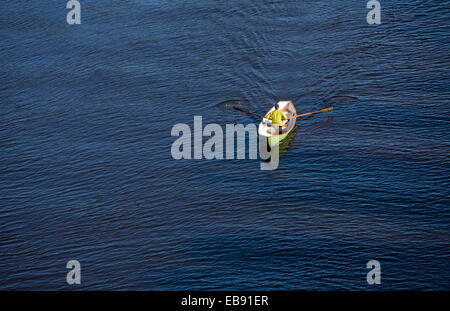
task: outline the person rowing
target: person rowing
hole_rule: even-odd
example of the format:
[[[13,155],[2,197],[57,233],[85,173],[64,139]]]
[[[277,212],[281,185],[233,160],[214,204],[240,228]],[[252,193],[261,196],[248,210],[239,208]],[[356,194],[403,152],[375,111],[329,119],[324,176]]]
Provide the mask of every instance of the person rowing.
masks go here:
[[[287,118],[285,114],[280,110],[279,111],[279,106],[278,102],[275,106],[275,109],[266,116],[267,119],[272,120],[272,124],[275,130],[275,133],[279,133],[280,134],[282,133],[282,129],[283,121],[287,120]]]

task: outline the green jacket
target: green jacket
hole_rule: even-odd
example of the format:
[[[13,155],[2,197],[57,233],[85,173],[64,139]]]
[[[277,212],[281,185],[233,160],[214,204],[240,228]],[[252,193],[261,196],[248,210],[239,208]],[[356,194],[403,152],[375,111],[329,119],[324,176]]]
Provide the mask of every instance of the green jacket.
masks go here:
[[[285,120],[287,120],[287,118],[284,113],[279,110],[274,110],[266,116],[267,119],[271,119],[272,120],[272,124],[277,125],[282,125],[282,121]]]

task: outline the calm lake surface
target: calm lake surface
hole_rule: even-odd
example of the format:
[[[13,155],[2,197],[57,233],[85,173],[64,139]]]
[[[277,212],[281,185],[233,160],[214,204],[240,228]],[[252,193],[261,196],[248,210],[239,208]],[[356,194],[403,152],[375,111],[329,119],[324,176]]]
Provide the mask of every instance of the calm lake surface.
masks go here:
[[[74,289],[66,283],[66,263],[73,258],[81,263],[82,284],[75,288],[94,290],[297,290],[401,290],[450,290],[450,216],[449,181],[450,131],[449,6],[448,1],[404,1],[382,0],[382,25],[368,26],[366,1],[253,1],[247,0],[147,1],[81,1],[82,25],[67,25],[65,1],[1,1],[0,54],[0,288],[18,290]],[[257,124],[260,120],[219,103],[235,99],[248,102],[244,107],[262,115],[278,100],[292,100],[300,114],[333,105],[334,111],[299,119],[296,135],[274,171],[261,171],[260,160],[173,160],[171,128],[179,122],[193,127],[194,116],[203,116],[203,124]],[[367,262],[373,259],[380,261],[382,285],[367,285]]]

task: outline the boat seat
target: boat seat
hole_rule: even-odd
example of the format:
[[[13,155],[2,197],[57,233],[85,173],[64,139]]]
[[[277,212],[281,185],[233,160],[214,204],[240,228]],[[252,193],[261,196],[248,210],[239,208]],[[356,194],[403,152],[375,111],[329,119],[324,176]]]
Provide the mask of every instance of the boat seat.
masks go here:
[[[284,113],[288,118],[291,117],[292,114],[289,110],[285,109],[280,109],[280,111]]]

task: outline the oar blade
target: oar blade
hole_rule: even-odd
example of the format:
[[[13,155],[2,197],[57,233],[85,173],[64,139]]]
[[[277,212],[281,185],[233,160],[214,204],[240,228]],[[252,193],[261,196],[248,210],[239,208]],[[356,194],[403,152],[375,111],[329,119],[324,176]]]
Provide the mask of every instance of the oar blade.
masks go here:
[[[249,111],[245,109],[238,107],[233,107],[233,109],[237,110],[242,112],[249,113]]]
[[[259,117],[264,117],[256,113],[250,111],[243,108],[237,107],[232,107],[236,110],[249,114],[255,115]]]

